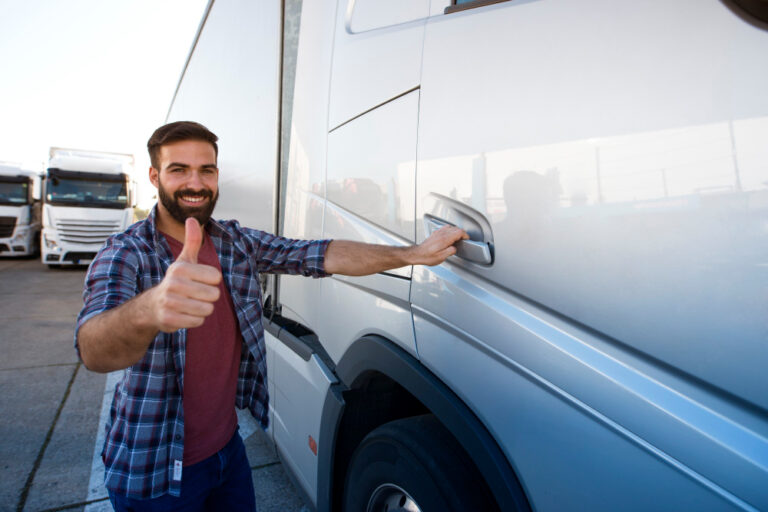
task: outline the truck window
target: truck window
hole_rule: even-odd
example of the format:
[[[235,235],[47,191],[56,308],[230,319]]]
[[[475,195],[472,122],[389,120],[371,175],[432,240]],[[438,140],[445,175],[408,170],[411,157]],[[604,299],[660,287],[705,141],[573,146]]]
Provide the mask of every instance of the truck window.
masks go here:
[[[71,178],[65,178],[56,176],[49,178],[47,186],[46,201],[51,204],[70,205],[88,205],[112,208],[125,208],[127,204],[127,189],[125,181],[114,181]]]
[[[25,204],[28,202],[28,183],[10,182],[0,181],[0,204],[10,205]]]

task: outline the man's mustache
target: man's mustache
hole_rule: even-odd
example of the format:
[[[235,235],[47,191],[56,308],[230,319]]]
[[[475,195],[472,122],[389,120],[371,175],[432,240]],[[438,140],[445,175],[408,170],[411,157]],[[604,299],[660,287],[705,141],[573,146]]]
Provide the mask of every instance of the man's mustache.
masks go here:
[[[204,189],[197,191],[190,189],[177,190],[173,195],[176,200],[180,199],[183,196],[189,196],[202,197],[212,199],[213,195],[212,191],[208,190],[209,189]]]

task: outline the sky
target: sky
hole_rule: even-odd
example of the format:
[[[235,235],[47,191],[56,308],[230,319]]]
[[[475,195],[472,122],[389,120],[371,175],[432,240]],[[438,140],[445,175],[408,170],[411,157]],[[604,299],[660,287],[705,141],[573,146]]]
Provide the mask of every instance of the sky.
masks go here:
[[[136,160],[135,179],[139,187],[139,206],[145,208],[154,203],[154,190],[147,177],[149,161],[146,151],[146,141],[154,130],[163,123],[208,0],[0,0],[0,161],[17,163],[36,171],[44,169],[51,146],[134,154]]]

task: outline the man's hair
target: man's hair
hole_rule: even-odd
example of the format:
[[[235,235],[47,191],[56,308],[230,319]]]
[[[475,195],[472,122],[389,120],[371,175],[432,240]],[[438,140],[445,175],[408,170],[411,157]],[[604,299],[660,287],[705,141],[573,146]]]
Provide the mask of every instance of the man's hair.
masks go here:
[[[189,140],[197,140],[207,142],[213,146],[217,158],[218,155],[217,136],[200,123],[189,121],[177,121],[162,126],[155,130],[155,131],[149,139],[147,145],[152,167],[156,169],[160,170],[159,154],[161,146],[177,142]]]

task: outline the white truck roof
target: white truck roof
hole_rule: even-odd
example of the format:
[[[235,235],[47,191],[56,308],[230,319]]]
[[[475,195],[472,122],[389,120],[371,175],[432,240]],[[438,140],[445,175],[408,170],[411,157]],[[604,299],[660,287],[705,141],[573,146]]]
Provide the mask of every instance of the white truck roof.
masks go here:
[[[0,175],[5,176],[23,176],[34,177],[38,175],[36,172],[22,168],[20,165],[11,163],[0,162]]]
[[[49,152],[50,158],[48,167],[74,171],[106,173],[111,174],[130,173],[134,164],[134,159],[133,155],[120,153],[102,152],[73,149],[52,147]]]

